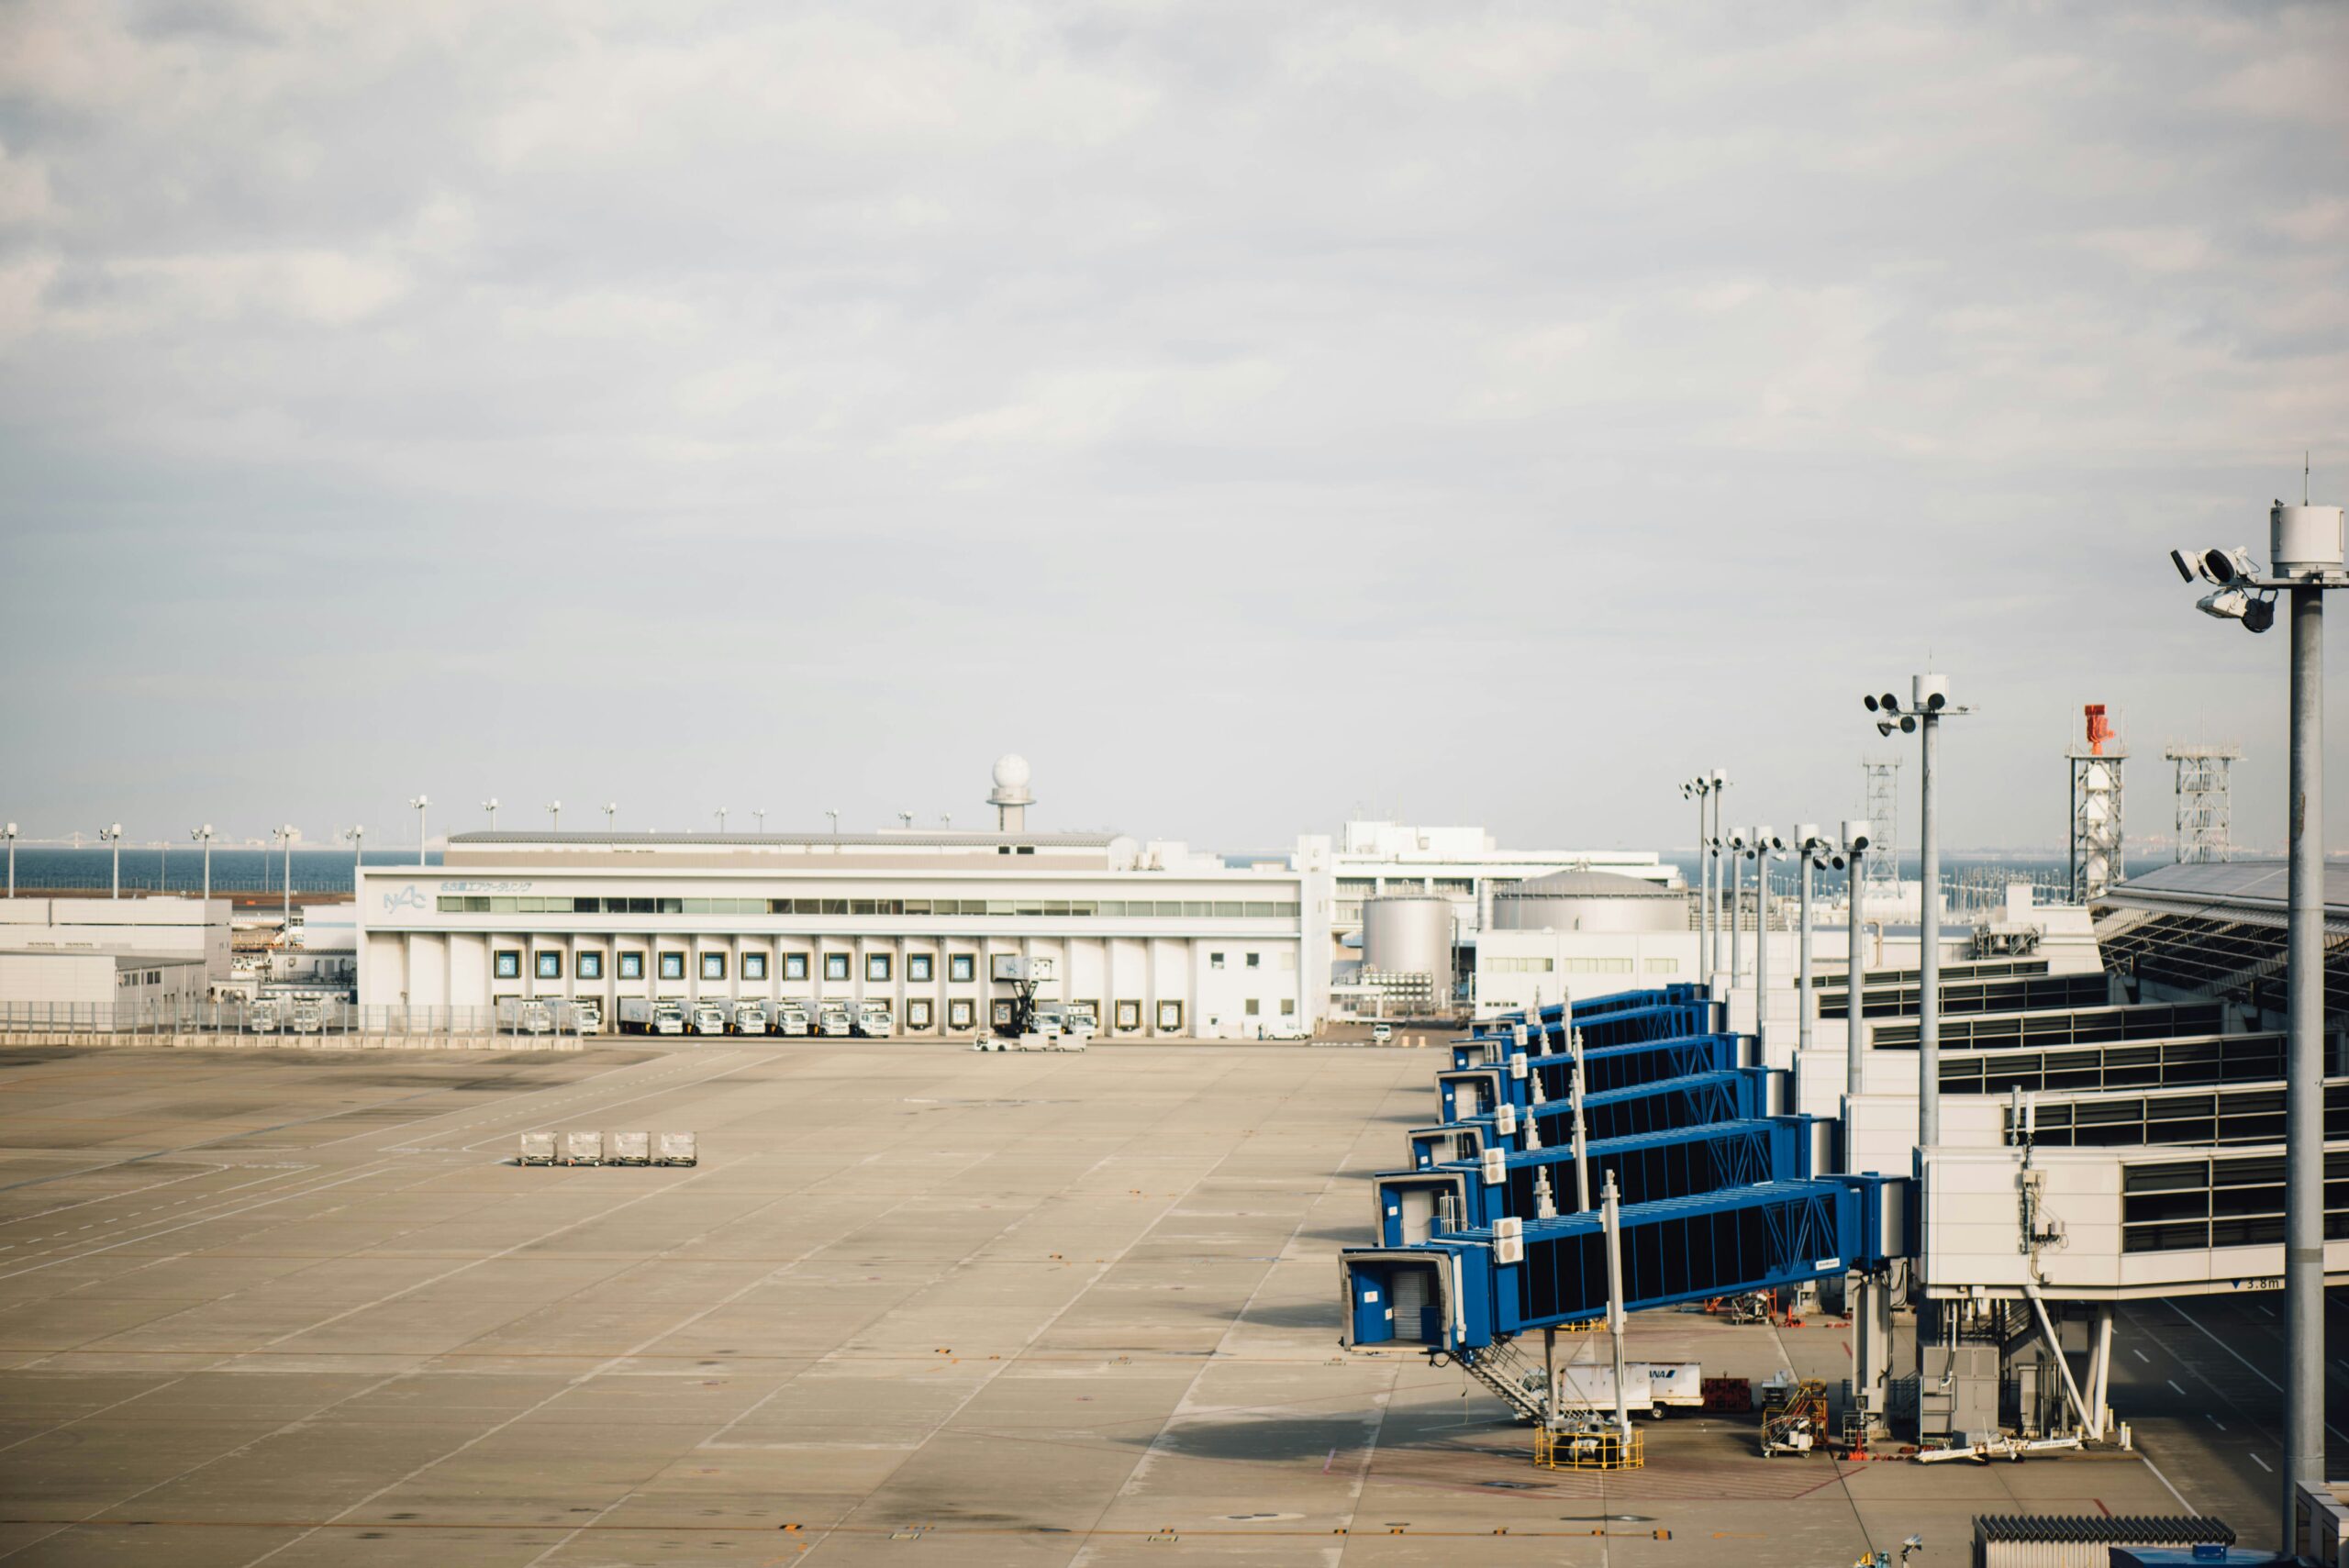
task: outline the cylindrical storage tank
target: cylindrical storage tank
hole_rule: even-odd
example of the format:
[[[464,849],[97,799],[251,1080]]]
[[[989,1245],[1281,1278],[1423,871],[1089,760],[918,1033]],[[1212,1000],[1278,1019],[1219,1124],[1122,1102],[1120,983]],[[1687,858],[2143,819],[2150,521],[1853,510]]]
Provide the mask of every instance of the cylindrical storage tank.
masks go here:
[[[1423,973],[1430,976],[1439,996],[1448,994],[1453,968],[1454,911],[1450,898],[1434,893],[1403,893],[1372,897],[1363,902],[1364,969],[1387,973]]]
[[[1689,928],[1687,894],[1635,878],[1613,873],[1569,870],[1497,888],[1493,895],[1493,926],[1495,929],[1605,932],[1686,932]]]

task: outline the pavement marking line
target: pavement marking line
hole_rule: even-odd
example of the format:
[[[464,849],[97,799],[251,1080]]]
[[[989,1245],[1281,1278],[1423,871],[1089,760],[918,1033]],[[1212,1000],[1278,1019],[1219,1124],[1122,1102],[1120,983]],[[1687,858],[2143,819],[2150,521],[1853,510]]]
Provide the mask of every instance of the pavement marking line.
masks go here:
[[[1205,1358],[1148,1446],[1136,1460],[1124,1482],[1096,1514],[1093,1525],[1127,1499],[1149,1473],[1168,1437],[1188,1411],[1196,1409],[1198,1386],[1210,1366],[1245,1320],[1249,1310],[1279,1268],[1278,1257],[1286,1256],[1312,1219],[1315,1211],[1329,1195],[1340,1175],[1353,1167],[1354,1155],[1365,1140],[1375,1135],[1390,1136],[1384,1123],[1371,1122],[1362,1127],[1312,1198],[1300,1207],[1298,1219],[1278,1251],[1238,1309],[1208,1356]],[[1365,1461],[1353,1478],[1352,1500],[1342,1518],[1345,1528],[1352,1529],[1378,1432],[1386,1416],[1386,1404],[1378,1404],[1366,1447]],[[1176,1205],[1221,1169],[1249,1141],[1244,1138],[1237,1140],[1222,1157],[1176,1200]],[[1269,1118],[1274,1126],[1290,1101],[1310,1087],[1309,1076],[1286,1092]],[[1089,1539],[1082,1540],[1068,1560],[1068,1568],[1082,1568],[1093,1551]],[[1173,1206],[1143,1231],[1144,1238],[1174,1209]],[[1331,1554],[1333,1562],[1343,1555],[1342,1545]],[[1230,1072],[1213,1080],[1219,1085]],[[1088,1527],[1087,1537],[1097,1531]]]
[[[2173,1378],[2164,1379],[2182,1398],[2188,1397],[2187,1391]]]
[[[2233,1347],[2188,1313],[2173,1298],[2165,1302],[2183,1319],[2200,1332],[2280,1395],[2286,1391],[2274,1378],[2246,1359]],[[2349,1441],[2349,1436],[2327,1420],[2323,1427],[2329,1434],[2344,1441]]]
[[[2131,1351],[2143,1363],[2150,1365],[2150,1360],[2145,1356],[2141,1349],[2132,1346]]]
[[[2139,1454],[2146,1467],[2178,1503],[2180,1507],[2189,1513],[2199,1512],[2188,1502],[2153,1460],[2140,1450]]]
[[[2271,1467],[2255,1452],[2249,1452],[2249,1457],[2266,1472],[2273,1473]]]
[[[158,1207],[174,1207],[186,1203],[202,1203],[207,1209],[236,1201],[228,1195],[249,1187],[265,1184],[272,1182],[289,1182],[300,1180],[303,1176],[317,1173],[323,1168],[313,1163],[292,1168],[291,1173],[283,1169],[273,1169],[265,1174],[219,1189],[214,1194],[175,1200],[171,1204]],[[137,1213],[151,1212],[144,1210],[105,1223],[109,1227],[128,1223],[137,1218]],[[39,1251],[28,1251],[27,1259],[44,1256],[49,1252],[62,1251],[64,1248],[53,1248]],[[79,1232],[59,1232],[50,1237],[34,1238],[29,1241],[51,1240]],[[223,1170],[241,1170],[249,1167],[226,1166]],[[86,1229],[94,1227],[84,1226],[79,1229]],[[28,1260],[14,1260],[20,1262]]]

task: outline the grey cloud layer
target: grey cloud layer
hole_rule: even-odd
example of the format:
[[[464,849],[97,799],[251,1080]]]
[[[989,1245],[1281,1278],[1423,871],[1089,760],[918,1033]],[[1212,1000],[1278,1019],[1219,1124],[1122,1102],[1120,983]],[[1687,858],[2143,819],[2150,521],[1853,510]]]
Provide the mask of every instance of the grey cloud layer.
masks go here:
[[[1028,750],[1052,818],[1262,844],[1357,806],[1489,821],[1517,841],[1685,838],[1672,779],[1720,761],[1765,817],[1847,810],[1865,735],[1851,694],[1934,658],[1987,709],[1952,751],[1963,840],[2059,841],[2058,753],[2085,699],[2116,703],[2142,756],[2197,731],[2243,739],[2242,828],[2275,830],[2281,651],[2194,617],[2157,556],[2174,539],[2250,539],[2303,444],[2347,460],[2349,24],[2332,7],[2097,11],[1325,6],[48,6],[0,17],[0,602],[13,665],[0,810],[71,828],[74,813],[384,818],[413,790],[620,794],[671,826],[758,793],[782,819],[974,810],[989,756]],[[2139,825],[2167,816],[2143,769]]]

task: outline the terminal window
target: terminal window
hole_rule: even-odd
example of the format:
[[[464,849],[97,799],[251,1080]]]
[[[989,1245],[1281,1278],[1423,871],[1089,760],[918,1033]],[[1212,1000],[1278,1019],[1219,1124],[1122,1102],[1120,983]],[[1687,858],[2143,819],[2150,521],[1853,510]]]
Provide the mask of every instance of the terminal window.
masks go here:
[[[1254,951],[1251,951],[1245,954],[1245,967],[1252,969],[1261,968],[1261,953]]]
[[[951,954],[949,960],[949,977],[951,981],[967,983],[975,979],[975,955],[967,953]]]
[[[969,999],[952,999],[947,1004],[948,1027],[952,1029],[963,1029],[972,1028],[974,1020],[974,1004]]]
[[[535,974],[538,979],[548,980],[560,980],[562,975],[562,955],[558,951],[541,951],[534,955]]]
[[[677,952],[664,952],[658,955],[658,971],[659,978],[665,981],[685,979],[685,954]]]
[[[644,953],[631,951],[619,954],[618,978],[625,980],[641,980],[644,975]]]
[[[599,952],[588,951],[578,954],[575,962],[577,978],[584,980],[601,980],[604,972],[603,954]]]
[[[847,981],[851,978],[850,957],[847,953],[829,953],[825,955],[824,977],[829,981]]]
[[[518,979],[520,975],[520,953],[518,950],[499,950],[494,953],[494,974],[496,979]]]
[[[1261,1010],[1259,998],[1245,998],[1243,1009],[1245,1015],[1252,1017],[1258,1016]]]
[[[931,981],[933,977],[933,960],[931,955],[924,953],[907,954],[907,978],[909,982],[919,983]]]
[[[783,955],[784,968],[783,977],[786,980],[804,981],[807,979],[809,971],[808,955],[804,952],[790,952]]]
[[[892,968],[890,955],[884,953],[866,954],[865,966],[865,978],[870,982],[886,982],[890,980]]]
[[[929,1000],[917,998],[907,1000],[906,1013],[906,1025],[910,1029],[926,1030],[931,1028],[933,1019],[932,1005]]]
[[[768,974],[768,957],[763,953],[747,953],[742,956],[741,966],[741,977],[746,980],[762,981],[766,979]]]
[[[705,953],[700,955],[699,967],[700,979],[707,981],[723,981],[727,975],[726,955],[722,953]]]
[[[1225,954],[1221,951],[1210,951],[1209,956],[1209,967],[1214,970],[1222,970],[1225,966]]]

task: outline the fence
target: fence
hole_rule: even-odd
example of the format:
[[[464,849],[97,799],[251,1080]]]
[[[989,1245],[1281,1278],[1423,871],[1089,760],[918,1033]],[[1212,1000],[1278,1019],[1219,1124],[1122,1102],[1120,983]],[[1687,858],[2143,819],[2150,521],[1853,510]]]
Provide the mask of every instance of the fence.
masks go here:
[[[419,1048],[460,1041],[477,1049],[580,1048],[596,1032],[590,1013],[562,1003],[537,1008],[360,1006],[338,997],[290,995],[252,999],[157,998],[137,1003],[0,1002],[0,1036],[30,1036],[201,1045],[208,1039],[248,1045],[273,1041],[310,1047],[397,1048],[411,1042]]]

